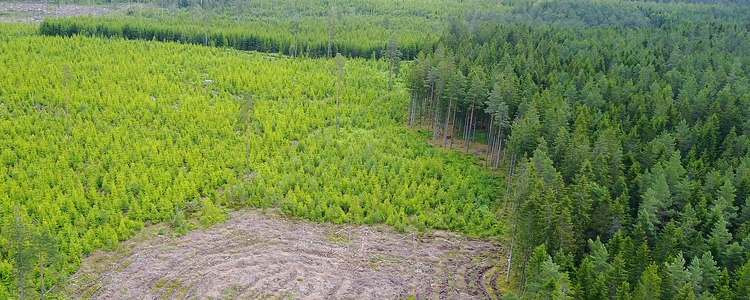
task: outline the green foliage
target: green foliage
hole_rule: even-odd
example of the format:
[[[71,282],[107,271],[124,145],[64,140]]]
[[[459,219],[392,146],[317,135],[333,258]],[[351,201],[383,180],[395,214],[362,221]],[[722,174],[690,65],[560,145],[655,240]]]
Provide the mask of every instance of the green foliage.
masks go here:
[[[153,8],[128,10],[120,16],[47,19],[38,27],[39,34],[67,36],[71,39],[32,37],[32,26],[0,25],[0,53],[7,54],[0,67],[6,76],[0,84],[0,146],[0,212],[7,249],[12,247],[11,210],[18,204],[33,222],[25,222],[24,229],[57,237],[66,262],[75,270],[81,255],[99,248],[110,249],[134,234],[144,221],[170,221],[179,233],[195,225],[184,217],[198,212],[204,226],[220,222],[224,206],[278,207],[288,215],[338,223],[385,223],[399,230],[449,229],[486,237],[501,232],[496,216],[504,189],[517,224],[513,266],[523,280],[522,266],[530,265],[525,298],[568,297],[565,271],[573,275],[575,296],[584,299],[695,299],[741,297],[750,249],[750,49],[748,41],[750,7],[742,1],[605,1],[571,0],[532,3],[520,0],[486,1],[348,1],[337,3],[313,0],[301,7],[281,0],[223,3],[202,7],[195,1],[154,0]],[[425,146],[424,136],[399,127],[400,123],[425,125],[437,135],[465,140],[488,141],[487,158],[509,174],[507,191],[475,166],[475,160]],[[399,54],[414,60],[390,90],[390,75]],[[254,101],[255,120],[236,102],[237,94]],[[217,49],[140,41],[128,43],[120,39],[209,44]],[[228,48],[301,56],[295,62],[280,56],[242,53]],[[73,77],[63,85],[58,68],[67,64]],[[71,125],[68,148],[63,121],[69,108]],[[336,62],[308,60],[341,52]],[[63,104],[63,88],[69,87],[71,104]],[[371,62],[349,58],[343,72],[343,57],[371,57]],[[230,121],[242,110],[243,124]],[[12,251],[4,250],[2,258],[12,262]],[[113,39],[88,39],[81,36],[109,37]],[[561,258],[560,268],[549,257]]]
[[[694,300],[696,299],[694,291],[690,282],[689,282],[685,284],[685,285],[680,291],[678,295],[675,299],[682,300]]]
[[[703,255],[694,259],[688,269],[690,274],[690,281],[697,296],[711,289],[716,283],[720,274],[720,272],[710,252],[705,252]]]
[[[13,43],[0,43],[0,51],[11,56],[0,64],[5,79],[0,84],[0,132],[4,137],[0,142],[2,159],[0,174],[0,217],[3,221],[3,239],[12,240],[13,209],[17,204],[28,217],[23,228],[52,238],[61,255],[58,263],[45,259],[45,284],[48,288],[76,271],[83,257],[98,249],[111,250],[142,228],[144,222],[170,222],[175,233],[182,234],[195,227],[194,215],[204,227],[225,221],[224,207],[246,206],[264,208],[280,207],[285,214],[336,223],[386,223],[401,231],[430,228],[455,230],[478,236],[499,235],[501,227],[496,217],[498,185],[469,158],[429,147],[417,133],[401,128],[405,110],[403,87],[396,81],[392,92],[387,92],[386,61],[346,60],[346,73],[337,72],[334,61],[299,59],[295,61],[232,50],[146,41],[107,40],[77,36],[70,38],[31,36],[15,38]],[[66,140],[65,87],[60,79],[60,68],[67,64],[72,75],[68,83],[70,122],[70,148]],[[29,252],[23,266],[38,264],[38,254],[30,241],[21,241],[21,249]],[[0,244],[1,259],[14,266],[13,243]],[[338,75],[340,79],[339,131],[334,130],[336,112],[334,95]],[[31,268],[25,275],[28,290],[39,290]],[[9,291],[18,289],[17,282],[3,282],[2,288]],[[251,110],[236,98],[254,99]],[[248,119],[252,119],[251,136],[246,135]],[[47,71],[19,73],[18,69]],[[236,122],[239,111],[243,122]]]
[[[201,223],[205,226],[210,226],[214,224],[221,223],[225,221],[225,217],[219,209],[213,204],[211,200],[205,198],[202,202],[201,215],[199,219]]]
[[[653,264],[646,268],[641,277],[639,284],[634,292],[634,297],[637,299],[659,299],[661,292],[661,279],[657,273],[657,266]]]
[[[409,75],[407,87],[413,94],[410,116],[439,120],[447,103],[434,101],[432,86],[451,65],[469,80],[452,122],[462,133],[446,132],[469,141],[476,124],[488,137],[496,133],[503,140],[503,157],[509,158],[507,195],[518,227],[512,264],[519,279],[535,248],[546,242],[548,253],[554,257],[562,250],[573,255],[581,292],[575,295],[583,298],[678,297],[688,282],[696,298],[716,297],[716,282],[723,267],[732,279],[747,257],[745,240],[749,233],[750,147],[748,140],[750,115],[742,113],[750,106],[750,66],[747,36],[750,28],[741,16],[748,8],[733,1],[715,5],[672,3],[560,1],[517,6],[490,22],[469,23],[466,27],[450,28],[433,52],[418,56],[413,66],[419,71]],[[619,233],[630,236],[632,249],[616,249],[605,259],[598,244],[585,243],[599,239],[602,246]],[[622,289],[624,282],[611,283],[598,295],[601,269],[619,273],[603,275],[617,277],[626,272],[628,290]],[[641,279],[647,270],[666,282],[658,294]],[[500,132],[493,123],[505,103],[511,130]],[[447,93],[461,82],[446,78]],[[622,261],[613,266],[615,257],[622,252]],[[625,239],[618,237],[616,248],[622,247]],[[482,114],[472,114],[477,103]]]
[[[544,244],[535,249],[528,264],[527,277],[525,288],[521,299],[572,299],[569,280],[567,274],[560,271],[560,267],[554,263],[552,259],[547,253]]]
[[[662,297],[666,299],[673,299],[687,296],[686,295],[684,289],[686,284],[689,284],[690,275],[685,268],[685,260],[681,252],[670,262],[666,263],[664,270],[666,275],[663,282],[662,289]],[[690,291],[692,294],[692,284],[690,287]]]
[[[716,300],[727,300],[734,299],[735,297],[734,293],[731,288],[730,284],[730,280],[728,272],[726,268],[724,268],[714,288],[714,292]]]
[[[744,300],[750,299],[750,260],[742,266],[737,272],[735,276],[735,280],[733,284],[733,291],[737,298],[737,299]]]

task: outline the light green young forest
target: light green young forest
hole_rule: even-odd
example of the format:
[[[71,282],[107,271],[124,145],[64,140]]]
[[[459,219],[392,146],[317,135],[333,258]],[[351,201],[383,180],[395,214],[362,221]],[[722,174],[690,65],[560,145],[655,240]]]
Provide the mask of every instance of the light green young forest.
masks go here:
[[[280,208],[285,215],[335,223],[373,224],[386,223],[397,230],[452,229],[479,236],[497,235],[501,229],[494,213],[497,184],[470,158],[429,147],[424,141],[428,137],[402,127],[406,116],[406,90],[399,82],[387,93],[388,65],[385,61],[344,60],[340,72],[334,60],[314,60],[182,44],[79,37],[1,36],[0,51],[0,121],[0,216],[3,232],[0,247],[0,298],[8,297],[20,288],[17,272],[22,270],[28,296],[39,286],[39,252],[45,254],[45,284],[50,288],[76,271],[83,257],[95,249],[112,249],[142,228],[144,223],[168,222],[179,235],[197,226],[207,226],[224,220],[223,210],[241,207]],[[341,74],[339,85],[338,130],[336,126],[337,71]]]

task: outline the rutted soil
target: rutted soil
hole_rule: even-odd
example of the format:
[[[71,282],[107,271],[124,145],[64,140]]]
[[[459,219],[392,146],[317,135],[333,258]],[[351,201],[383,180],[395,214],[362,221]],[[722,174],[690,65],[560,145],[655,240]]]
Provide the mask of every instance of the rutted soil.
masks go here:
[[[369,226],[339,226],[292,220],[255,211],[233,212],[226,224],[207,230],[195,230],[182,237],[153,239],[133,249],[131,253],[111,263],[102,274],[87,274],[87,266],[93,263],[86,261],[72,283],[77,289],[73,296],[94,299],[255,299],[259,298],[326,299],[436,299],[497,299],[496,287],[505,278],[496,274],[504,273],[507,253],[492,241],[467,238],[453,233],[433,232],[427,237],[379,231]],[[95,255],[85,260],[95,259]]]
[[[41,23],[45,17],[62,17],[84,15],[91,15],[95,16],[108,14],[123,9],[127,9],[133,6],[132,4],[120,4],[116,7],[112,6],[94,6],[70,4],[66,4],[58,6],[53,4],[35,3],[26,3],[20,2],[16,3],[8,2],[0,3],[0,22]]]

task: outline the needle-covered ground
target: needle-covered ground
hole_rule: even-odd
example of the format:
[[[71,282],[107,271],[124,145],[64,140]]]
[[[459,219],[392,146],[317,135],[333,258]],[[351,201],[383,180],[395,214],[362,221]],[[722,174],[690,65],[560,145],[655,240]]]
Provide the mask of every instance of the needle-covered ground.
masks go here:
[[[110,253],[96,253],[85,260],[79,273],[72,277],[73,298],[86,297],[90,299],[257,299],[262,298],[283,299],[412,299],[494,299],[498,297],[497,284],[504,281],[506,252],[493,241],[465,238],[456,234],[436,231],[424,236],[386,232],[374,227],[337,226],[282,218],[273,213],[263,214],[257,211],[242,210],[231,214],[225,224],[206,230],[195,230],[181,237],[158,236],[148,240],[143,240],[127,254],[118,258]],[[154,231],[147,228],[144,234]]]

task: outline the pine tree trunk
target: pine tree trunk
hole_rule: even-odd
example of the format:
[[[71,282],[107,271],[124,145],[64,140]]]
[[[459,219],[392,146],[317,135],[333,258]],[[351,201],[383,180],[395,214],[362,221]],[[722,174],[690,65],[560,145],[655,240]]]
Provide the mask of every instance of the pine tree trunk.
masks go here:
[[[499,155],[501,150],[502,142],[499,137],[495,137],[495,146],[493,150],[493,157],[491,158],[493,167],[492,166],[493,172],[493,179],[494,181],[495,171],[497,168]]]
[[[499,151],[500,143],[499,136],[497,136],[493,138],[494,142],[492,158],[491,157],[491,162],[493,174],[492,179],[494,180],[495,175],[497,156],[499,155],[500,149]]]
[[[468,131],[469,125],[468,127],[469,117],[469,111],[468,109],[465,113],[465,114],[462,131],[462,137],[465,142],[467,139],[468,133],[469,135]]]
[[[447,143],[447,136],[448,130],[447,130],[450,118],[450,109],[452,105],[452,98],[453,97],[449,98],[449,105],[446,114],[446,119],[444,127],[444,144],[443,146],[445,150]]]
[[[428,125],[428,129],[432,129],[431,128],[433,122],[432,118],[433,114],[433,110],[434,106],[433,107],[434,99],[434,84],[431,85],[430,99],[429,108],[427,112],[426,113],[428,116],[428,121],[427,119]]]
[[[413,95],[412,97],[409,97],[409,107],[406,108],[406,127],[410,127],[411,125],[411,103],[414,99]]]
[[[511,161],[511,165],[508,171],[508,176],[507,189],[505,198],[504,211],[508,208],[507,207],[508,198],[510,194],[510,186],[514,169],[515,165],[515,150],[512,155]]]
[[[420,115],[420,126],[423,121],[428,121],[430,120],[425,120],[426,116],[427,118],[429,106],[428,105],[428,97],[426,94],[423,100],[423,107],[422,112]]]
[[[451,139],[449,151],[452,150],[453,143],[455,136],[455,127],[456,119],[457,105],[455,108],[454,106],[453,121],[451,129]]]
[[[492,124],[494,116],[495,115],[489,114],[491,117],[489,127],[488,126],[485,130],[487,134],[487,135],[486,139],[489,145],[490,141],[490,140],[494,141],[493,137],[494,137],[491,127],[492,127]],[[485,119],[485,125],[486,123],[486,117]]]
[[[503,146],[503,142],[501,138],[501,129],[499,129],[496,136],[496,144],[497,144],[496,148],[495,161],[493,171],[494,175],[494,171],[498,168],[500,155]]]
[[[498,133],[496,138],[497,142],[496,156],[493,171],[493,181],[494,179],[496,170],[497,170],[499,163],[500,153],[502,152],[503,142],[501,138],[500,132],[502,131],[498,130]]]
[[[495,169],[498,169],[500,164],[500,158],[502,152],[503,159],[503,163],[505,163],[504,159],[505,157],[506,151],[504,151],[505,142],[499,137],[498,138],[498,148],[496,156],[495,167]]]
[[[411,126],[411,119],[413,107],[414,98],[414,92],[413,95],[410,99],[408,110],[407,119],[407,126]]]
[[[525,176],[527,168],[524,166],[521,176],[522,176],[521,183],[519,187],[520,192],[518,194],[517,201],[514,206],[515,223],[514,228],[514,237],[516,236],[518,220],[518,215],[521,202],[521,198],[523,194],[523,189],[525,182]],[[519,297],[524,285],[526,280],[525,275],[526,268],[528,260],[528,256],[523,256],[524,259],[521,274],[520,284],[522,287],[522,289],[519,289]]]
[[[331,55],[330,56],[331,50],[331,37],[329,33],[328,40],[328,45],[327,56],[327,60],[329,60]]]
[[[436,132],[437,128],[436,121],[437,120],[436,111],[433,110],[433,112],[431,118],[433,119],[432,124],[431,130],[433,131],[433,142],[435,141],[436,137]]]
[[[494,120],[494,113],[491,117],[489,126],[489,130],[487,130],[488,134],[487,144],[487,148],[485,160],[484,170],[488,169],[487,168],[487,163],[490,157],[490,154],[491,150],[494,150],[492,146],[494,146],[492,142],[491,143],[490,135],[492,124]]]
[[[426,97],[422,97],[422,100],[420,104],[420,109],[418,119],[418,126],[421,126],[423,119],[424,110],[425,110]]]
[[[339,86],[340,84],[337,80],[337,84],[336,101],[336,130],[338,130],[338,126],[339,122],[338,120],[339,102]]]
[[[475,98],[472,103],[471,116],[469,120],[469,135],[471,135],[471,128],[473,121],[474,110],[475,104]],[[469,139],[470,137],[471,136],[467,136],[466,147],[466,153],[468,154],[470,143]]]
[[[469,120],[469,115],[470,111],[467,109],[465,116],[464,122],[463,135],[462,137],[464,141],[464,146],[466,146],[469,138],[468,138],[470,134],[469,129],[470,131]]]
[[[509,277],[511,269],[511,264],[514,246],[516,229],[514,225],[514,234],[512,240],[509,257],[508,258],[508,267],[506,273],[506,283],[509,282]],[[517,223],[516,221],[516,225],[517,227]]]
[[[472,131],[471,142],[474,143],[476,142],[476,132],[477,122],[473,121],[473,112],[472,115],[472,122],[473,126]]]
[[[498,158],[500,153],[500,149],[497,149],[496,157],[494,159],[494,166],[492,172],[492,180],[494,180],[497,167],[497,158]],[[498,146],[496,147],[500,148],[502,145],[502,141],[498,141]],[[499,137],[498,138],[499,140]]]
[[[412,108],[412,114],[411,118],[412,118],[411,123],[411,127],[413,130],[417,121],[417,117],[416,117],[418,109],[418,94],[415,90],[414,101]]]
[[[418,100],[418,93],[415,91],[413,107],[412,108],[412,114],[411,118],[412,118],[411,123],[411,127],[413,130],[416,122],[417,122],[417,118]]]
[[[436,140],[438,135],[438,131],[440,130],[440,125],[438,121],[439,115],[439,111],[438,106],[439,108],[439,103],[436,102],[435,108],[433,111],[433,144]],[[438,99],[439,97],[439,92],[438,94]]]
[[[432,101],[434,102],[429,105],[433,107],[431,108],[430,109],[430,130],[434,131],[433,132],[432,136],[434,141],[435,135],[435,121],[437,117],[436,106],[437,106],[434,100]]]

